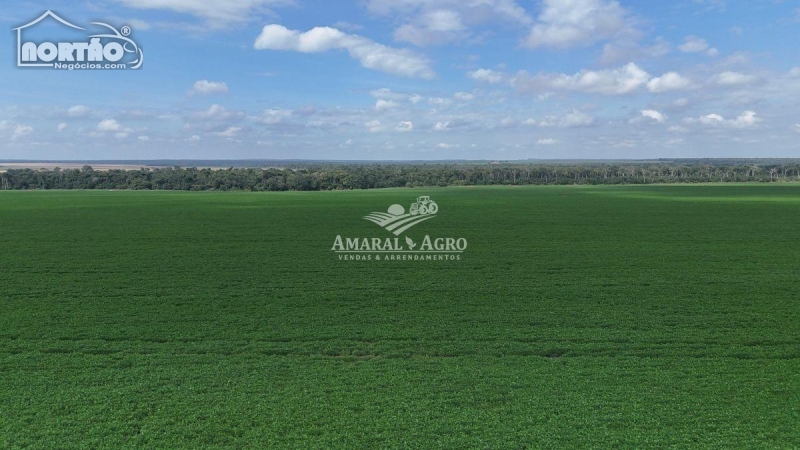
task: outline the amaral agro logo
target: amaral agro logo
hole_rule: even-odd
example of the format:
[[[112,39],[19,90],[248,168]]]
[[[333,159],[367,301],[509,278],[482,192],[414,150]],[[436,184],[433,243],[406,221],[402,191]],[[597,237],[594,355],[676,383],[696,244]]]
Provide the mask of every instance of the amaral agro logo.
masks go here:
[[[398,236],[410,228],[420,223],[435,217],[438,210],[438,204],[431,200],[429,196],[422,196],[417,199],[417,202],[412,204],[407,214],[403,205],[396,204],[389,207],[387,213],[379,212],[374,212],[364,217],[364,219],[373,222]]]
[[[70,23],[49,10],[29,23],[13,29],[17,34],[17,66],[24,68],[47,68],[73,70],[78,69],[139,69],[143,62],[143,50],[130,38],[131,28],[125,25],[119,29],[103,22],[91,22],[103,32],[71,39],[38,39],[32,36],[38,28],[46,26],[45,21],[49,20],[60,27],[63,33],[72,33],[76,30],[86,31],[86,29]]]
[[[376,224],[395,237],[350,237],[337,235],[331,250],[336,253],[340,261],[459,261],[469,245],[465,238],[445,237],[432,237],[427,234],[416,240],[409,236],[399,237],[413,227],[436,217],[440,206],[428,196],[419,196],[417,201],[411,204],[407,212],[403,205],[395,204],[390,206],[386,212],[372,212],[362,218]]]

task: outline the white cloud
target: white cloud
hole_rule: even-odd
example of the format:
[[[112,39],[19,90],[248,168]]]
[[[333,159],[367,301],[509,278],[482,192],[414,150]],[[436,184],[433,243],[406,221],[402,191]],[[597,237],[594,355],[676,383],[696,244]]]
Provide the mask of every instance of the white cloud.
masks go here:
[[[725,12],[726,8],[726,0],[693,0],[693,3],[700,5],[702,5],[702,12],[707,13],[711,12],[715,12],[719,13],[721,12]],[[778,3],[784,0],[775,0],[774,3]]]
[[[394,109],[398,107],[399,105],[396,101],[390,100],[378,99],[375,106],[375,110],[379,112]]]
[[[231,138],[237,136],[242,129],[241,127],[236,127],[233,126],[229,127],[225,130],[221,132],[215,132],[214,134],[218,136]]]
[[[741,129],[753,127],[764,121],[760,118],[758,118],[756,112],[752,111],[745,111],[734,119],[726,119],[721,115],[714,113],[702,116],[700,118],[696,119],[689,118],[684,120],[687,124],[699,123],[703,125],[712,127],[719,126],[724,126]]]
[[[420,95],[416,94],[415,94],[410,97],[409,96],[409,100],[412,104],[416,104],[424,100],[424,97]]]
[[[275,125],[283,122],[293,114],[293,110],[287,110],[276,108],[268,109],[263,111],[257,119],[258,122],[265,125]]]
[[[291,30],[283,26],[275,24],[271,24],[264,27],[254,43],[255,48],[261,50],[275,50],[296,51],[304,53],[312,53],[325,52],[333,49],[342,48],[347,48],[343,42],[349,35],[333,28],[327,27],[316,27],[307,32],[300,32],[296,30]]]
[[[118,132],[113,136],[118,139],[124,139],[128,137],[129,133],[125,132]]]
[[[268,6],[278,6],[291,4],[291,0],[233,0],[217,1],[195,0],[116,0],[129,7],[141,9],[167,9],[177,12],[192,15],[204,19],[213,27],[222,27],[233,23],[247,21],[260,13],[266,15],[270,13]]]
[[[713,113],[713,114],[706,115],[699,118],[700,123],[707,125],[715,125],[724,123],[725,119],[721,115]]]
[[[581,111],[573,110],[563,116],[549,116],[538,122],[538,126],[543,127],[553,127],[572,128],[587,127],[595,124],[595,118]]]
[[[732,86],[743,85],[752,83],[757,80],[757,76],[743,74],[737,72],[727,71],[717,75],[712,78],[711,82],[723,86]]]
[[[507,23],[528,25],[532,21],[524,9],[512,0],[367,0],[367,9],[373,14],[381,16],[395,15],[402,24],[394,31],[395,40],[408,42],[418,46],[438,45],[458,41],[466,41],[474,38],[473,28],[490,23]]]
[[[793,128],[795,132],[800,133],[800,123],[796,124],[795,124]]]
[[[480,21],[487,20],[488,16],[495,15],[511,21],[526,23],[530,21],[524,9],[511,0],[381,0],[367,0],[367,7],[370,13],[385,16],[391,14],[397,14],[412,15],[420,11],[451,10],[458,10],[470,21]]]
[[[746,111],[741,114],[735,119],[731,121],[731,125],[737,128],[748,128],[754,126],[763,121],[762,119],[758,118],[756,113],[753,111]]]
[[[460,31],[466,28],[459,13],[455,11],[443,9],[441,10],[427,11],[422,17],[425,27],[430,30],[435,31],[441,31],[445,32],[452,31]]]
[[[697,36],[686,36],[685,43],[678,47],[680,51],[687,53],[696,53],[704,51],[709,48],[709,46],[706,40]]]
[[[688,89],[692,87],[692,82],[687,78],[675,72],[669,72],[659,77],[653,78],[648,82],[647,87],[650,92],[657,93],[661,93],[671,91]]]
[[[191,91],[190,90],[190,94],[199,94],[203,95],[218,94],[228,93],[229,91],[226,82],[217,82],[205,80],[200,80],[195,82]]]
[[[597,71],[584,70],[573,75],[545,73],[540,73],[532,76],[525,72],[520,72],[511,83],[519,92],[539,92],[553,90],[573,91],[606,95],[622,95],[634,92],[643,87],[650,79],[650,75],[632,62],[620,68]]]
[[[659,111],[653,110],[645,110],[641,111],[642,116],[648,118],[652,119],[659,123],[662,123],[666,121],[666,117],[661,113]]]
[[[317,27],[303,33],[273,24],[264,27],[254,43],[254,47],[259,50],[276,50],[295,51],[305,53],[317,53],[337,49],[346,50],[352,58],[359,60],[363,67],[405,77],[429,79],[435,78],[435,74],[428,59],[409,50],[393,48],[377,43],[358,35],[344,33],[336,29],[327,27]]]
[[[604,65],[609,66],[632,60],[658,58],[669,54],[672,50],[672,45],[662,37],[657,37],[651,46],[643,46],[634,41],[629,39],[605,44],[603,50],[600,61]]]
[[[555,93],[551,92],[544,92],[536,96],[539,101],[544,101],[555,95]]]
[[[561,121],[561,126],[568,128],[572,128],[590,126],[595,123],[595,119],[591,116],[587,114],[577,110],[573,110],[572,112],[565,115]]]
[[[438,148],[443,149],[451,149],[460,148],[460,146],[459,144],[455,144],[439,143],[437,146]]]
[[[455,98],[462,101],[470,101],[474,99],[475,97],[473,94],[465,92],[457,92],[454,94],[454,98]]]
[[[60,132],[61,132],[67,129],[68,128],[68,124],[64,123],[60,123],[57,127],[57,131]]]
[[[545,138],[547,139],[541,139],[537,141],[537,145],[554,145],[558,143],[558,141],[554,139],[550,138]]]
[[[389,100],[396,101],[401,101],[409,98],[409,95],[392,91],[391,89],[385,88],[379,88],[381,89],[372,90],[370,93],[371,96],[377,99]]]
[[[142,20],[130,18],[131,19],[124,19],[122,22],[127,24],[134,29],[137,30],[145,31],[151,28],[148,23]]]
[[[197,135],[192,135],[191,137],[186,139],[186,141],[191,142],[197,142],[201,140],[201,137]]]
[[[628,12],[615,0],[544,0],[542,10],[524,44],[531,48],[546,47],[564,49],[589,45],[599,41],[613,39],[624,33],[631,31],[633,27]]]
[[[76,105],[71,107],[67,110],[67,114],[71,117],[86,117],[91,113],[91,109],[89,107],[82,105]]]
[[[370,132],[374,133],[378,132],[383,131],[384,128],[379,120],[373,120],[368,122],[367,121],[364,125]]]
[[[333,24],[333,27],[338,29],[350,31],[356,31],[360,30],[364,28],[362,25],[356,24],[350,22],[342,21],[337,21],[337,22]]]
[[[208,121],[224,121],[237,118],[241,118],[245,115],[241,112],[235,112],[229,111],[223,106],[216,104],[212,104],[208,109],[196,112],[190,117],[195,120]]]
[[[499,127],[502,128],[513,128],[518,126],[519,125],[519,121],[513,117],[512,116],[508,116],[504,118],[499,122]]]
[[[145,142],[150,140],[149,136],[143,135],[139,136],[138,135],[138,140]]]
[[[436,44],[441,44],[451,42],[461,37],[466,37],[467,26],[463,23],[459,13],[451,10],[435,10],[426,12],[417,17],[414,23],[408,23],[401,26],[395,31],[394,36],[396,40],[407,42],[419,46],[426,46]]]
[[[435,97],[437,98],[429,98],[428,100],[428,104],[432,106],[439,107],[446,107],[452,104],[453,101],[451,99],[443,98]]]
[[[26,136],[32,133],[34,129],[30,126],[17,124],[14,128],[12,135],[12,141],[22,137]]]
[[[503,73],[488,69],[478,69],[474,71],[468,72],[468,77],[474,80],[484,82],[491,84],[496,84],[502,82],[505,77]]]
[[[117,120],[112,119],[108,119],[100,122],[97,127],[97,131],[102,132],[118,132],[123,130],[123,126],[116,121]]]
[[[396,128],[396,131],[403,132],[408,132],[413,131],[414,127],[413,123],[410,121],[401,121]]]
[[[449,121],[443,122],[439,121],[434,125],[433,130],[436,131],[447,131],[450,124],[450,122]]]

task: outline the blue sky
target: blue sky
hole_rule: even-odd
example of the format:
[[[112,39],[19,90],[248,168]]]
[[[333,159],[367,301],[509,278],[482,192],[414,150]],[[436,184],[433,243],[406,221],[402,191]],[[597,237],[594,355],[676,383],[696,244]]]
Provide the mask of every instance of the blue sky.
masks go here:
[[[800,3],[787,0],[679,0],[659,3],[649,0],[385,0],[324,1],[314,0],[116,0],[61,2],[20,1],[5,6],[0,19],[8,31],[0,53],[0,159],[366,159],[373,160],[710,157],[800,157]],[[49,9],[71,23],[93,30],[91,21],[129,27],[146,60],[139,70],[65,70],[17,68],[16,28],[33,20]],[[89,39],[56,23],[42,23],[30,28],[31,40]]]

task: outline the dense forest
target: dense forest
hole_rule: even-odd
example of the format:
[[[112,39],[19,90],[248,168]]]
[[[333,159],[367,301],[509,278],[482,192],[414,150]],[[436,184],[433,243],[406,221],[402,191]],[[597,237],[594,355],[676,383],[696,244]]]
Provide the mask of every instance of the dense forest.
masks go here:
[[[232,168],[219,170],[175,167],[149,169],[95,171],[89,164],[80,169],[65,170],[57,168],[51,170],[13,169],[0,173],[0,190],[71,189],[189,190],[194,191],[218,190],[277,191],[295,190],[302,191],[363,189],[398,187],[413,187],[509,185],[638,184],[667,183],[737,182],[777,182],[800,181],[800,162],[762,163],[740,163],[724,161],[716,163],[688,163],[682,164],[653,162],[616,164],[598,163],[566,164],[513,163],[474,164],[440,163],[388,164],[318,164],[281,168]]]

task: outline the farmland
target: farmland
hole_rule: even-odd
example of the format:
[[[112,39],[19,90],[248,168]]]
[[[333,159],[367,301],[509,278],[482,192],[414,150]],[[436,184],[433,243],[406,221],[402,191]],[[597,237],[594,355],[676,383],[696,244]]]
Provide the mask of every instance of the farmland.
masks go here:
[[[118,448],[279,447],[443,448],[710,447],[800,447],[800,184],[769,185],[472,187],[331,192],[217,193],[102,191],[0,191],[0,447]],[[438,215],[404,234],[418,241],[425,235],[466,239],[470,244],[458,261],[342,261],[331,251],[336,235],[389,238],[395,236],[361,217],[394,204],[408,205],[419,195],[430,195],[440,206]]]

